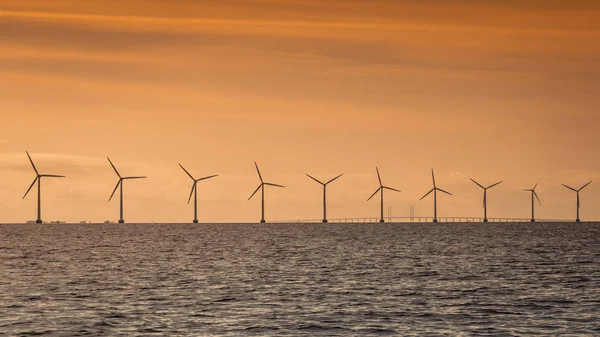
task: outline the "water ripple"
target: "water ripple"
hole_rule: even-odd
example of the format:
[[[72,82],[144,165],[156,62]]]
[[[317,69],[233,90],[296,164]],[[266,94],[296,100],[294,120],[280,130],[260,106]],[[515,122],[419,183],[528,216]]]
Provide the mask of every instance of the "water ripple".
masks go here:
[[[315,335],[336,336],[391,335],[599,335],[600,328],[600,226],[596,224],[537,224],[426,224],[230,225],[4,225],[0,225],[0,332],[7,335],[84,336],[165,336]]]

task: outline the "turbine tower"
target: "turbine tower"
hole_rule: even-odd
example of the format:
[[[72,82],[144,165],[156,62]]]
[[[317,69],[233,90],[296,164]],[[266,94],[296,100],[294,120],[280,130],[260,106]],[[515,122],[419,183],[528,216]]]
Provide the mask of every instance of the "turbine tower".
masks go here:
[[[541,206],[542,204],[535,190],[537,187],[539,183],[539,179],[538,181],[532,189],[525,189],[522,191],[531,192],[531,222],[535,222],[535,200],[536,198],[540,205]]]
[[[589,182],[578,189],[575,189],[571,187],[564,184],[561,185],[563,186],[577,193],[577,203],[576,218],[576,222],[580,222],[580,215],[579,217],[580,209],[580,197],[579,192],[593,182],[591,181]]]
[[[480,184],[476,181],[474,179],[470,178],[470,180],[478,186],[483,189],[484,192],[483,201],[484,217],[483,222],[488,222],[487,215],[487,190],[498,185],[502,183],[502,181],[498,182],[487,187],[485,187]]]
[[[255,161],[255,166],[261,183],[251,196],[248,199],[248,201],[252,199],[252,198],[259,190],[260,188],[262,196],[261,211],[261,223],[265,223],[265,206],[264,202],[265,192],[265,186],[270,186],[284,188],[286,187],[281,185],[270,183],[264,182],[262,176],[258,167],[257,163]]]
[[[326,191],[327,185],[341,177],[344,174],[341,174],[331,179],[325,183],[324,183],[308,174],[306,174],[308,177],[315,181],[323,186],[323,218],[322,223],[327,223],[328,222],[327,217],[327,212],[326,195]]]
[[[110,202],[115,193],[120,186],[120,218],[118,222],[122,224],[123,223],[125,222],[123,218],[123,184],[124,180],[142,179],[146,178],[145,176],[141,176],[123,177],[121,176],[114,165],[108,156],[107,158],[110,164],[119,178],[119,180],[112,193],[109,199]]]
[[[400,192],[402,191],[389,187],[383,185],[382,182],[378,168],[377,166],[376,168],[379,184],[379,188],[366,200],[368,201],[372,199],[379,191],[380,193],[380,223],[384,223],[385,222],[384,217],[384,190],[391,190],[396,192]]]
[[[433,192],[434,200],[434,215],[433,222],[438,222],[437,215],[437,191],[439,191],[449,195],[453,194],[437,187],[434,174],[434,170],[433,169],[431,170],[432,174],[433,188],[423,196],[420,200],[422,200],[426,197]]]
[[[215,175],[207,176],[202,178],[196,179],[180,164],[179,165],[183,170],[193,181],[193,185],[188,200],[188,204],[189,204],[191,200],[192,194],[194,195],[194,218],[193,223],[198,223],[197,216],[197,182],[205,180],[216,177],[219,175]]]
[[[25,151],[33,168],[36,174],[36,177],[31,185],[24,195],[23,200],[37,182],[38,191],[37,202],[37,216],[36,223],[40,224],[42,223],[41,214],[41,178],[63,178],[66,176],[58,175],[40,174],[37,169],[32,159],[27,151]]]

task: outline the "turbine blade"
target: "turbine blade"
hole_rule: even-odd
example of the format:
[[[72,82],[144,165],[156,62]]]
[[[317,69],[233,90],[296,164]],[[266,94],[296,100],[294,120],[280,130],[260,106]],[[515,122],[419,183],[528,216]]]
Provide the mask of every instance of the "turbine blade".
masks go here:
[[[342,176],[344,175],[342,174],[339,175],[325,183],[325,185],[326,185],[336,180]]]
[[[419,201],[423,199],[433,192],[435,188],[433,189],[432,189],[423,196],[423,197],[419,199]]]
[[[577,190],[571,187],[564,184],[560,184],[563,186],[573,191],[578,192]]]
[[[384,186],[382,184],[381,176],[380,178],[380,173],[378,169],[378,167],[376,167],[376,168],[378,179],[380,186]]]
[[[200,178],[194,181],[196,181],[196,182],[205,180],[213,178],[218,176],[218,173],[217,175],[205,176],[207,177]]]
[[[191,199],[192,196],[195,189],[196,189],[196,185],[197,185],[195,181],[194,183],[190,193],[188,200],[188,204],[190,203]]]
[[[33,168],[37,176],[38,175],[39,175],[38,171],[31,157],[27,151],[26,152],[26,153]]]
[[[131,177],[123,177],[122,179],[126,180],[137,179],[144,179],[148,177],[145,176],[135,176]]]
[[[116,174],[117,174],[120,179],[121,177],[119,173],[116,168],[108,156],[107,158],[110,164],[114,170]]]
[[[435,188],[439,191],[445,193],[452,196],[453,194],[442,189],[438,188]]]
[[[252,198],[259,190],[263,185],[262,182],[257,188],[248,199],[248,201],[252,199]]]
[[[195,179],[182,165],[178,163],[178,164],[192,180],[196,180]]]
[[[258,166],[256,162],[255,161],[255,166],[261,182],[262,183],[264,182]]]
[[[539,198],[536,192],[534,191],[532,191],[532,192],[539,203],[541,207],[542,206],[543,206],[540,199]]]
[[[26,192],[23,197],[23,199],[26,197],[29,192],[33,187],[39,178],[37,175],[33,182],[30,186]]]
[[[398,192],[402,192],[401,191],[390,187],[384,186],[382,188]]]
[[[122,182],[122,178],[121,180],[120,178],[114,189],[108,201],[112,201],[110,200],[112,199],[114,195],[117,190],[117,189]]]
[[[534,190],[535,192],[535,190],[538,185],[540,181],[539,178],[537,182],[535,185],[532,190]]]
[[[435,189],[436,185],[434,173],[434,171],[432,168],[431,172],[432,170],[432,179],[434,187]]]
[[[383,187],[379,187],[367,200],[368,201],[372,199],[382,188]]]
[[[40,175],[40,177],[48,177],[61,178],[65,178],[65,176],[61,175]]]
[[[485,189],[485,187],[484,187],[476,181],[474,179],[470,178],[469,179],[478,186],[482,188],[483,189]]]
[[[487,189],[489,189],[498,185],[502,183],[504,181],[499,181],[501,182],[498,182],[487,187]]]
[[[320,184],[324,185],[324,183],[323,183],[317,179],[308,174],[306,174],[307,176],[315,181]]]
[[[578,191],[580,191],[584,189],[586,187],[592,183],[592,181],[589,181],[588,183],[581,187]]]
[[[285,186],[271,183],[264,183],[264,185],[266,185],[276,187],[285,188]]]

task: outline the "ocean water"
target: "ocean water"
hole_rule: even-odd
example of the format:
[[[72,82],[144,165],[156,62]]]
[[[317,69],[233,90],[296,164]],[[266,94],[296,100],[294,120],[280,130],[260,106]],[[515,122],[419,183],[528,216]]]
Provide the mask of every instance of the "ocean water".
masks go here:
[[[304,336],[421,335],[444,336],[471,335],[483,336],[538,335],[600,335],[600,224],[510,223],[470,224],[239,224],[192,225],[170,224],[80,225],[0,225],[0,334],[9,336],[28,335],[68,336],[88,335],[199,336],[221,335],[238,336]]]

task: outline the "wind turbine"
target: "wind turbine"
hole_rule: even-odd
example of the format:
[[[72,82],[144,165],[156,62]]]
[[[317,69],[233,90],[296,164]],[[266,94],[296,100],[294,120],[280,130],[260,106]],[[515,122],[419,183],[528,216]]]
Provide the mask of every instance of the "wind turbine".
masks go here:
[[[532,210],[531,222],[535,222],[535,202],[534,198],[537,199],[541,207],[542,204],[535,190],[537,187],[539,183],[539,179],[538,181],[532,189],[525,189],[522,191],[531,192],[531,212]]]
[[[498,182],[487,187],[485,187],[480,184],[476,181],[474,179],[470,178],[471,181],[484,190],[483,203],[484,213],[484,217],[483,222],[488,222],[487,215],[487,190],[498,185],[502,183],[502,181]]]
[[[262,198],[261,211],[261,223],[265,223],[265,210],[264,212],[265,206],[264,202],[265,190],[265,186],[271,186],[284,188],[286,187],[281,185],[270,183],[264,182],[262,176],[258,167],[257,163],[255,161],[255,166],[260,180],[261,182],[257,189],[254,192],[248,199],[248,201],[251,200],[254,195],[261,189]]]
[[[426,197],[433,192],[434,198],[434,215],[433,222],[438,222],[437,217],[437,191],[439,191],[449,195],[453,195],[453,194],[437,187],[434,174],[434,170],[432,168],[432,174],[433,188],[423,196],[420,200],[424,199]]]
[[[63,178],[66,176],[58,175],[40,174],[37,169],[32,159],[27,151],[25,151],[33,168],[36,174],[36,177],[25,194],[24,193],[23,200],[29,192],[37,182],[38,191],[37,202],[37,216],[36,223],[40,224],[42,223],[41,216],[41,178]]]
[[[200,181],[206,180],[215,177],[219,176],[218,175],[214,175],[208,176],[202,178],[196,179],[180,164],[179,165],[188,176],[193,180],[193,184],[191,192],[188,200],[188,204],[189,204],[193,193],[194,197],[194,218],[193,223],[198,223],[197,216],[197,183]]]
[[[141,176],[123,177],[121,176],[114,165],[108,156],[107,158],[110,164],[119,178],[119,180],[112,193],[109,199],[110,202],[115,193],[120,186],[120,218],[118,222],[122,224],[123,223],[125,222],[123,218],[123,184],[124,180],[141,179],[146,178],[145,176]]]
[[[344,174],[341,174],[331,179],[325,183],[324,183],[308,174],[306,174],[307,176],[323,186],[323,218],[322,223],[327,223],[327,215],[326,194],[326,189],[327,185],[341,177]]]
[[[380,223],[384,223],[385,222],[384,217],[384,191],[385,189],[390,190],[397,192],[401,192],[402,191],[389,187],[383,185],[382,182],[378,168],[377,166],[376,168],[379,184],[379,188],[366,200],[368,201],[372,199],[379,191],[380,193]]]
[[[579,192],[593,182],[591,181],[590,181],[579,189],[575,189],[571,187],[564,184],[561,185],[577,193],[577,208],[576,215],[577,213],[576,222],[580,222],[579,211],[580,213],[580,197]]]

